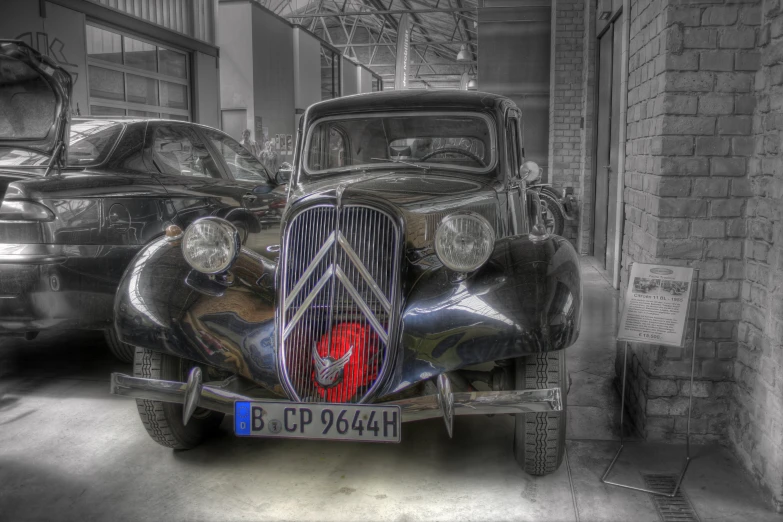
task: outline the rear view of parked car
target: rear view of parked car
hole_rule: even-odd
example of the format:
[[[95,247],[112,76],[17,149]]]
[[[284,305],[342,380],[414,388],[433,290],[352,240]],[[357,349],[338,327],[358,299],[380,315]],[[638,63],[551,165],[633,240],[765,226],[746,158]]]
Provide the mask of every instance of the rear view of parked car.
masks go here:
[[[168,226],[184,227],[202,216],[216,216],[231,222],[239,231],[242,242],[253,232],[254,242],[245,246],[271,257],[276,255],[281,213],[285,204],[285,189],[251,154],[223,132],[206,126],[177,121],[134,119],[70,119],[71,77],[56,64],[20,42],[4,40],[0,42],[0,278],[0,334],[32,338],[44,330],[62,329],[105,330],[111,351],[124,361],[132,361],[133,348],[118,341],[113,330],[113,303],[118,283],[130,262],[143,246],[162,236]]]

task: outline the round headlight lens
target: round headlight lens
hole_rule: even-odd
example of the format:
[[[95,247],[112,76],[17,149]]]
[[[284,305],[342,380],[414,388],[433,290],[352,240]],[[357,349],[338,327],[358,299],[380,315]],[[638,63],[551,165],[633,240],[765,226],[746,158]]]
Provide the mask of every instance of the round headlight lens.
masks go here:
[[[487,261],[493,250],[495,238],[493,229],[487,220],[480,215],[465,213],[458,213],[446,217],[442,222],[437,230],[435,238],[435,247],[438,257],[444,265],[455,271],[468,272],[478,269]]]
[[[227,270],[235,260],[240,247],[239,234],[235,227],[225,220],[218,218],[204,218],[194,222],[186,229],[182,241],[182,251],[185,259],[191,267],[200,272],[207,274],[216,274]]]

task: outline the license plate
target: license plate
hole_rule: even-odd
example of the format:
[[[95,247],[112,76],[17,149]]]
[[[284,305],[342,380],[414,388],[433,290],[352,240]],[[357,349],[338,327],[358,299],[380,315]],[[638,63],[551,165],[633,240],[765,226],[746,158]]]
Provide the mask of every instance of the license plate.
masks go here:
[[[400,442],[401,430],[401,410],[399,406],[330,404],[301,404],[273,401],[236,401],[235,406],[235,434],[239,436],[344,440],[375,442]]]

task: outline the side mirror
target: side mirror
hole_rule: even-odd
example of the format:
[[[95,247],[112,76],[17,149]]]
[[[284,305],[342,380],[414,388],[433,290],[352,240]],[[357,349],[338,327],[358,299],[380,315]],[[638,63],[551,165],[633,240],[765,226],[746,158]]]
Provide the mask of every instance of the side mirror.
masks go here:
[[[520,177],[527,182],[531,183],[539,179],[541,175],[541,171],[539,166],[535,162],[531,161],[526,161],[520,168]]]
[[[293,168],[291,164],[285,161],[279,168],[276,174],[276,182],[279,184],[286,184],[288,183],[293,172]]]

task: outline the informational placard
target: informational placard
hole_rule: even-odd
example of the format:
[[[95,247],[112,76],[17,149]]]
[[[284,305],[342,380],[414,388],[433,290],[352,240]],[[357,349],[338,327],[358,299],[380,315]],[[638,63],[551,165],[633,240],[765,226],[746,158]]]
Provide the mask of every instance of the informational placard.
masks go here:
[[[683,345],[685,329],[693,279],[693,268],[633,263],[618,335],[618,340],[679,346]]]
[[[293,153],[293,136],[291,135],[286,135],[286,154],[288,155],[292,155]]]

